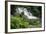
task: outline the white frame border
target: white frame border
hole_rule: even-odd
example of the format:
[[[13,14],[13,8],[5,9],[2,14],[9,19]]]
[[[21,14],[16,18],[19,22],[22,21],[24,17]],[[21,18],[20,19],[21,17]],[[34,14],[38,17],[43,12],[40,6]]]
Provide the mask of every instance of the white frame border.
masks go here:
[[[44,30],[44,5],[43,4],[31,3],[25,3],[13,2],[8,2],[8,32],[16,32],[27,31],[35,31],[40,30]],[[10,7],[11,3],[13,5],[25,5],[36,6],[42,6],[42,28],[30,28],[18,29],[10,29]]]

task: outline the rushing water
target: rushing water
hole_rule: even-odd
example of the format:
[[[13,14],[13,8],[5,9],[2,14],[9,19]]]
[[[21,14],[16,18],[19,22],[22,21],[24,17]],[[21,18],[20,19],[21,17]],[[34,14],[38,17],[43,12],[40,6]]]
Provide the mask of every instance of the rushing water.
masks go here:
[[[26,9],[28,8],[21,7],[17,7],[16,9],[17,13],[21,14],[23,12],[25,16],[27,16],[28,19],[38,19],[38,18],[32,15],[33,14]]]

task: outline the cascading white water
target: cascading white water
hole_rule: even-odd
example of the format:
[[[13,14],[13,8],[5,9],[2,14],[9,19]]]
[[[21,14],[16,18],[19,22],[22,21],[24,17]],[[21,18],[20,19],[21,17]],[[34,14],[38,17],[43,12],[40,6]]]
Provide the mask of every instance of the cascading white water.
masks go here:
[[[17,13],[21,14],[23,11],[23,7],[17,7],[16,10]]]
[[[33,16],[31,12],[28,12],[27,8],[19,7],[16,8],[17,13],[22,14],[20,13],[24,12],[24,15],[27,16],[28,19],[39,19],[37,17]]]

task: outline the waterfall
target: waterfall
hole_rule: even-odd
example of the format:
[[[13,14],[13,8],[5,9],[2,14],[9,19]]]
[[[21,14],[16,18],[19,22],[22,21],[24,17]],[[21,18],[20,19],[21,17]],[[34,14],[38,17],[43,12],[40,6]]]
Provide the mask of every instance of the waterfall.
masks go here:
[[[27,12],[29,11],[25,8],[24,9],[24,16],[25,14],[28,18],[29,19],[37,19],[37,17],[33,16],[31,12]]]
[[[39,19],[37,17],[33,16],[31,12],[28,12],[27,8],[19,7],[16,9],[17,13],[22,14],[20,13],[24,12],[24,15],[27,16],[28,19]]]
[[[17,7],[16,10],[17,13],[21,14],[23,11],[23,7]]]

